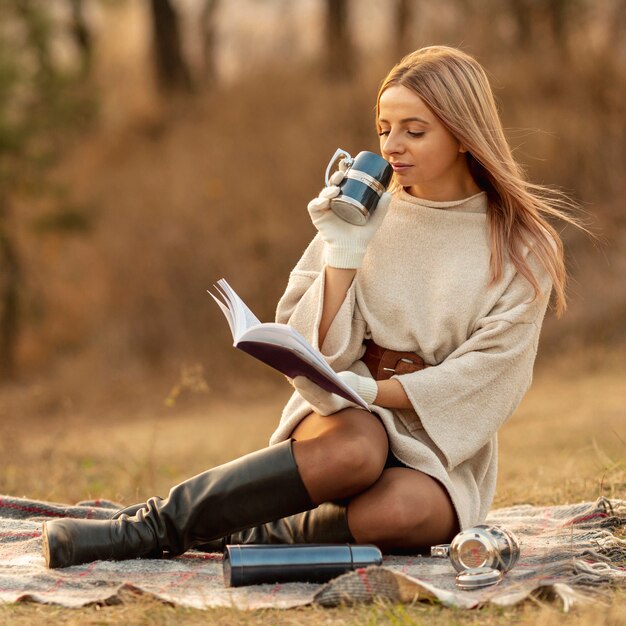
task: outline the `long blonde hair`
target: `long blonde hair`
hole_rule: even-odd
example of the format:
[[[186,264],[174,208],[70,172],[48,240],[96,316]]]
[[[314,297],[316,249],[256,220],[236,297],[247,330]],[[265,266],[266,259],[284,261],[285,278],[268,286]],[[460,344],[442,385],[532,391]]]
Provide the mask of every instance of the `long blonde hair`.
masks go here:
[[[546,217],[557,217],[580,227],[579,222],[565,212],[573,205],[562,193],[528,181],[519,165],[515,160],[505,136],[490,85],[484,70],[476,60],[460,50],[444,46],[431,46],[416,51],[403,58],[389,73],[382,83],[378,94],[376,112],[378,121],[381,94],[390,86],[401,85],[415,92],[465,148],[470,170],[477,184],[488,194],[488,219],[491,243],[491,282],[496,282],[501,279],[506,254],[520,273],[531,283],[537,298],[540,288],[523,252],[523,247],[532,245],[535,254],[553,281],[556,313],[559,317],[566,307],[565,287],[566,277],[562,240],[555,229],[547,222]]]

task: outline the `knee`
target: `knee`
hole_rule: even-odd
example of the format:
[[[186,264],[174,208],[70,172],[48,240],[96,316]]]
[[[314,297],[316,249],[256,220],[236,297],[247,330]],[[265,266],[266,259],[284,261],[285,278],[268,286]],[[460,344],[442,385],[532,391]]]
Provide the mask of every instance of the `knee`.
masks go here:
[[[368,538],[374,542],[381,541],[383,545],[398,548],[421,546],[427,543],[427,529],[433,525],[438,526],[436,507],[431,498],[425,497],[398,480],[394,480],[393,470],[387,470],[375,489],[380,490],[377,500],[379,505],[372,512],[371,508],[372,502],[363,500],[360,504],[361,510],[364,506],[370,510],[366,516],[369,521],[368,533],[373,532],[375,536]]]
[[[455,519],[451,509],[442,511],[433,498],[425,497],[419,497],[401,488],[396,489],[390,484],[389,492],[384,496],[383,516],[378,531],[383,546],[401,549],[423,549],[431,545],[450,541],[455,532],[453,531]]]
[[[379,478],[383,472],[388,450],[388,439],[384,427],[377,418],[361,410],[348,409],[331,416],[322,417],[313,414],[294,431],[293,435],[296,440],[295,456],[303,480],[314,502],[320,502],[354,496],[372,486]]]
[[[447,542],[456,534],[458,525],[454,508],[443,488],[431,478],[419,472],[398,468],[391,468],[384,471],[380,480],[371,488],[350,502],[348,518],[352,532],[359,543],[374,543],[385,549],[422,549],[432,545]]]
[[[387,454],[387,444],[374,441],[365,434],[358,433],[336,441],[329,459],[329,469],[345,487],[347,491],[347,495],[360,492],[374,484],[382,474]]]
[[[423,533],[423,529],[427,526],[432,519],[434,512],[428,501],[421,501],[417,505],[414,499],[405,497],[401,494],[389,494],[390,498],[386,499],[386,519],[390,521],[387,527],[387,531],[396,541],[397,545],[413,545],[421,543],[420,539]]]

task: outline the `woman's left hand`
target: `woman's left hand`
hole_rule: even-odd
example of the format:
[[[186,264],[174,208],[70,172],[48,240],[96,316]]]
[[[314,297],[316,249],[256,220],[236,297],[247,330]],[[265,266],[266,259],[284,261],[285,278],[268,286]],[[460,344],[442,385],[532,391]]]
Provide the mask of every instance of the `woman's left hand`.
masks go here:
[[[299,376],[291,381],[292,384],[302,398],[306,400],[314,411],[323,416],[330,415],[347,408],[358,407],[353,402],[323,389],[305,377]],[[376,383],[373,379],[358,375],[349,371],[339,372],[339,377],[367,403],[371,404],[375,401],[378,390]]]

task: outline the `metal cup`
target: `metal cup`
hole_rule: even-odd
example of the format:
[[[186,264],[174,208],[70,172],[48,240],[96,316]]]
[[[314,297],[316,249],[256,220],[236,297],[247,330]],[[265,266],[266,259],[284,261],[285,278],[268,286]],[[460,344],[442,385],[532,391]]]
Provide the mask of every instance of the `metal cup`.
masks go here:
[[[518,540],[512,532],[499,526],[479,525],[461,532],[455,536],[450,546],[449,556],[453,566],[459,572],[475,568],[491,568],[506,572],[514,566],[520,556],[520,548]]]
[[[329,176],[330,170],[339,157],[343,156],[348,168],[343,179],[339,185],[340,193],[330,201],[330,207],[336,215],[345,221],[356,225],[364,225],[375,210],[379,200],[389,184],[393,173],[392,167],[385,159],[374,153],[362,150],[354,159],[348,152],[338,148],[327,166],[325,177],[326,185],[330,185]]]

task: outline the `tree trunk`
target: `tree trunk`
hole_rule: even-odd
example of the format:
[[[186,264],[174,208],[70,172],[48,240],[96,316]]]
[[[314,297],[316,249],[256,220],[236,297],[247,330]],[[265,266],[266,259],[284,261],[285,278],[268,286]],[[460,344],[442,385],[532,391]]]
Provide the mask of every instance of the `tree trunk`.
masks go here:
[[[414,6],[414,0],[397,0],[394,16],[395,51],[396,61],[398,61],[405,55],[412,50],[411,33],[413,25]]]
[[[216,45],[216,30],[215,18],[219,4],[219,0],[205,0],[201,18],[201,35],[203,58],[203,82],[206,88],[210,88],[214,87],[217,81],[217,73],[215,53]]]
[[[92,63],[93,43],[92,37],[84,15],[84,0],[69,0],[70,2],[72,20],[70,25],[70,29],[80,54],[81,60],[81,69],[83,74],[88,74],[91,68]]]
[[[569,41],[571,23],[571,18],[574,13],[580,16],[584,14],[585,7],[580,4],[577,0],[548,0],[545,5],[545,11],[547,12],[554,44],[562,60],[568,63],[570,58]]]
[[[169,0],[150,0],[153,25],[155,61],[157,80],[159,87],[164,91],[183,91],[190,92],[192,88],[191,74],[182,54],[182,48],[177,15]]]
[[[0,382],[13,379],[17,374],[17,361],[16,354],[20,327],[19,320],[19,299],[20,265],[16,247],[8,231],[7,209],[6,200],[0,196]]]
[[[518,47],[525,51],[529,50],[532,44],[533,36],[533,24],[536,17],[533,0],[512,0],[509,6],[515,21],[517,32],[517,43]]]
[[[349,0],[326,0],[326,72],[329,77],[337,79],[350,78],[354,73],[355,56],[349,31]]]

